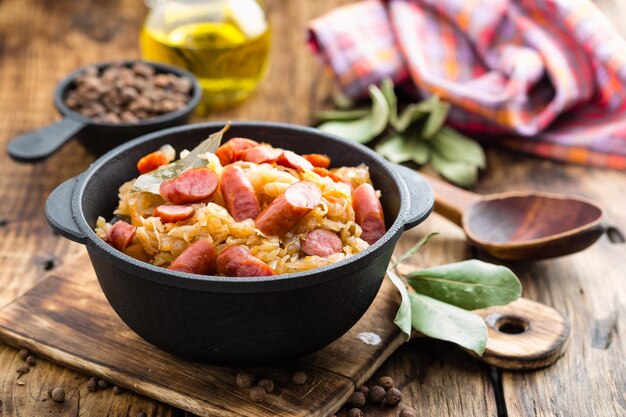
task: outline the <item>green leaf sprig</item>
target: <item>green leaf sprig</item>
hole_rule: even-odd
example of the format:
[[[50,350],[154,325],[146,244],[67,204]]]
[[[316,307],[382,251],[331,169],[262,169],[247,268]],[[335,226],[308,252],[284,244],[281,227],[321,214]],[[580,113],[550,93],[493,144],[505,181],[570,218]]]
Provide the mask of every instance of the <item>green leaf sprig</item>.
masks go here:
[[[146,192],[158,195],[161,183],[169,179],[177,177],[186,171],[195,168],[206,167],[207,163],[205,159],[200,158],[200,156],[209,152],[214,152],[219,146],[222,140],[224,133],[231,127],[230,120],[221,130],[212,134],[188,153],[185,157],[172,162],[140,176],[136,179],[131,188],[131,192]]]
[[[396,274],[392,269],[421,249],[438,232],[432,232],[418,242],[389,267],[387,275],[401,294],[401,303],[394,321],[408,341],[413,329],[427,336],[455,343],[479,355],[483,354],[487,341],[487,328],[482,318],[469,310],[499,305],[505,305],[518,299],[521,295],[522,288],[519,279],[510,269],[476,260],[463,261],[410,272],[405,277],[411,291],[407,287],[405,280]]]
[[[477,178],[478,170],[486,167],[486,159],[482,147],[476,142],[444,124],[451,106],[434,95],[423,101],[406,105],[402,111],[398,112],[398,101],[391,79],[385,79],[380,87],[373,85],[369,86],[370,108],[352,108],[353,104],[344,98],[336,103],[338,110],[315,112],[312,117],[322,122],[318,127],[321,130],[358,143],[370,143],[376,138],[380,139],[373,146],[376,151],[392,162],[397,163],[412,161],[419,165],[428,163],[445,178],[458,185],[465,187],[473,185]]]

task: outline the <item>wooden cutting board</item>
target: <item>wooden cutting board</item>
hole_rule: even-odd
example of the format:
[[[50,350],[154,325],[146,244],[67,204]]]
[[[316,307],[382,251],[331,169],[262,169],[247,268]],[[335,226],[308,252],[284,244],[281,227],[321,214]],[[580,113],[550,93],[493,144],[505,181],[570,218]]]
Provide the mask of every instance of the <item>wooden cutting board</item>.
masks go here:
[[[74,369],[103,378],[117,385],[172,405],[200,416],[330,416],[341,407],[357,386],[366,381],[375,371],[404,341],[393,321],[398,305],[396,291],[386,280],[373,304],[362,319],[347,333],[328,347],[296,362],[277,367],[270,367],[253,370],[260,377],[270,377],[277,387],[261,404],[250,401],[249,389],[240,389],[235,384],[236,369],[214,367],[182,360],[157,349],[139,337],[122,322],[109,305],[100,288],[86,254],[48,275],[41,283],[0,311],[0,338],[17,347],[25,347],[38,355]],[[291,374],[297,370],[304,370],[308,377],[306,385],[298,386],[291,382]]]

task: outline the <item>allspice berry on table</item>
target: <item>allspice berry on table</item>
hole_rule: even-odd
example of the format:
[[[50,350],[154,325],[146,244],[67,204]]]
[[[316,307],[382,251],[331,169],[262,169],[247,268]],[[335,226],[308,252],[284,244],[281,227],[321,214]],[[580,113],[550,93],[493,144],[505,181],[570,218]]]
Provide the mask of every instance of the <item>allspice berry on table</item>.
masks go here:
[[[358,408],[353,408],[349,410],[347,414],[347,417],[363,417],[364,415],[363,411]]]
[[[257,387],[253,387],[250,391],[250,398],[255,402],[263,402],[266,396],[266,392],[265,389],[259,386],[255,386]]]
[[[258,385],[258,386],[262,388],[267,392],[265,393],[269,393],[273,392],[274,388],[274,384],[272,380],[267,378],[259,380]]]
[[[147,414],[148,413],[143,412],[139,412],[137,415],[137,417],[148,417]]]
[[[109,387],[109,383],[105,380],[103,379],[99,379],[97,383],[99,389],[104,390],[108,388]]]
[[[35,356],[29,355],[25,360],[27,364],[27,365],[32,367],[35,366],[36,362]]]
[[[404,408],[400,411],[399,416],[400,417],[418,417],[418,414],[416,410],[412,408]]]
[[[88,391],[93,392],[97,391],[98,387],[98,382],[97,378],[93,377],[87,382],[87,387]]]
[[[386,393],[385,389],[382,387],[378,385],[373,385],[375,386],[370,387],[368,397],[369,401],[373,403],[381,403],[385,397]]]
[[[30,352],[26,349],[20,349],[19,354],[19,355],[22,360],[26,360],[26,359],[30,354]]]
[[[392,389],[388,390],[385,396],[385,401],[388,405],[395,406],[399,404],[401,402],[402,398],[402,394],[400,390],[396,388],[390,388]]]
[[[301,385],[305,384],[307,380],[307,376],[304,372],[300,371],[298,371],[294,373],[292,377],[292,381],[297,385]]]
[[[113,386],[113,392],[115,395],[119,395],[121,392],[121,388],[118,386]]]
[[[363,407],[366,403],[366,399],[365,395],[361,392],[358,391],[353,393],[350,397],[347,403],[353,407],[357,407],[358,408]]]
[[[366,386],[361,386],[356,390],[362,393],[367,397],[369,393],[369,388]]]
[[[239,372],[236,376],[236,385],[241,388],[248,388],[252,386],[254,382],[255,378],[251,373],[245,372]]]
[[[65,392],[63,388],[57,387],[50,391],[50,396],[53,401],[58,403],[63,402],[64,402],[65,398]]]
[[[394,387],[394,382],[392,378],[388,376],[383,376],[379,378],[378,377],[377,384],[386,389],[384,390],[388,390]]]

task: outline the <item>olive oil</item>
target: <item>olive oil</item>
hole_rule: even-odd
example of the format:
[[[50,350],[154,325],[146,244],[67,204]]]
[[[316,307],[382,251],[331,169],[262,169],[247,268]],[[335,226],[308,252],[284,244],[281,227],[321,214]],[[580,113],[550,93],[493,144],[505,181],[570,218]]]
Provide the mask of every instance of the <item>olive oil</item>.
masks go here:
[[[239,103],[247,98],[256,89],[267,73],[271,34],[261,7],[252,0],[229,0],[197,1],[171,0],[157,3],[147,18],[140,36],[140,41],[143,58],[147,60],[168,63],[188,69],[197,76],[204,92],[203,99],[198,112],[205,115],[209,110],[225,108]]]

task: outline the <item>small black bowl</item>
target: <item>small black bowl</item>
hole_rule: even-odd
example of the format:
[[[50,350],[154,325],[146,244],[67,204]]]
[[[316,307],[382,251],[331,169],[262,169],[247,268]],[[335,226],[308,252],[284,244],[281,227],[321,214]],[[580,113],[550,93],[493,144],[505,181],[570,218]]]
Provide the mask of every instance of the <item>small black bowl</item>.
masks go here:
[[[86,149],[96,155],[100,155],[129,140],[145,134],[166,128],[186,123],[192,115],[202,96],[202,90],[195,76],[188,71],[172,66],[152,62],[132,61],[110,62],[86,66],[75,71],[58,83],[54,93],[54,104],[64,118],[57,122],[36,130],[20,135],[9,142],[7,149],[9,155],[18,162],[37,162],[47,158],[73,137],[76,136]],[[106,68],[115,64],[120,64],[129,67],[138,62],[144,63],[154,67],[157,73],[172,73],[180,77],[187,77],[192,83],[192,89],[190,93],[190,100],[184,108],[152,118],[130,123],[108,123],[95,120],[84,116],[70,109],[65,103],[65,98],[69,90],[74,87],[74,80],[89,68],[96,67],[100,73]]]
[[[405,167],[390,163],[365,146],[343,140],[310,127],[264,122],[235,122],[227,133],[228,137],[248,137],[301,153],[325,153],[331,157],[333,166],[354,166],[364,163],[368,165],[373,183],[382,193],[381,199],[387,228],[386,234],[364,251],[333,264],[304,272],[266,277],[239,278],[216,276],[204,276],[173,271],[134,259],[106,244],[93,230],[98,216],[111,216],[118,203],[118,187],[136,176],[136,163],[139,158],[165,144],[175,144],[177,150],[190,149],[211,134],[224,126],[223,122],[183,126],[149,134],[114,149],[93,163],[86,172],[63,183],[52,192],[46,203],[46,216],[53,229],[69,239],[85,244],[101,287],[111,306],[129,327],[150,343],[177,356],[218,365],[249,366],[280,362],[312,353],[336,340],[360,319],[375,298],[384,277],[396,243],[402,232],[419,224],[430,214],[434,204],[433,192],[420,174]]]

